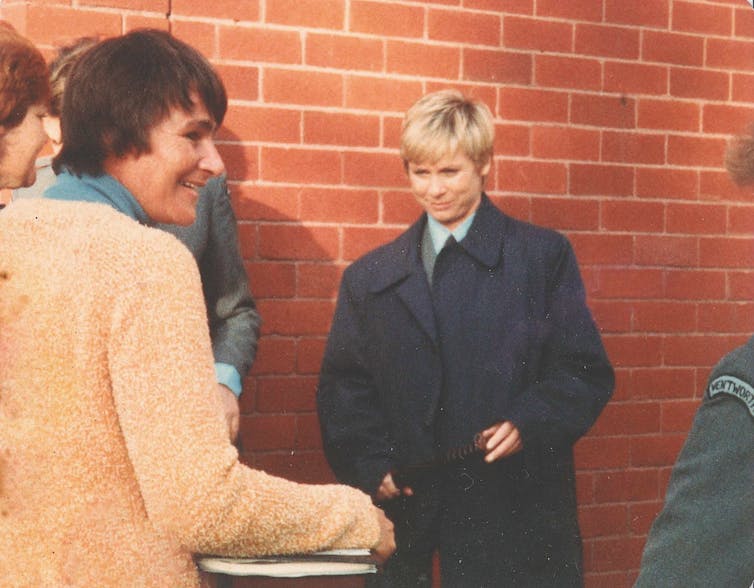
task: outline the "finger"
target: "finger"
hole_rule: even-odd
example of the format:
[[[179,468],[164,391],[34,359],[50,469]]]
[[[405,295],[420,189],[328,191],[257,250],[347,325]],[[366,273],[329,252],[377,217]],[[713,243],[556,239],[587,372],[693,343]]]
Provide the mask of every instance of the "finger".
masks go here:
[[[519,450],[522,446],[518,430],[514,427],[510,434],[505,437],[493,450],[488,452],[485,457],[485,461],[489,463],[508,456]]]
[[[488,451],[492,450],[502,442],[510,433],[513,427],[510,422],[506,421],[496,427],[496,428],[488,440],[487,439],[486,448]]]

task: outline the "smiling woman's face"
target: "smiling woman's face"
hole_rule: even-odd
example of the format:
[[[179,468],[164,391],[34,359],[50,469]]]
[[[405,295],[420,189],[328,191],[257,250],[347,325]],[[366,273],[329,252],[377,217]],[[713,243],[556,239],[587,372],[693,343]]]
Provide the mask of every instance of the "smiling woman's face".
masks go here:
[[[46,106],[39,104],[30,106],[22,122],[0,136],[0,188],[6,188],[13,189],[32,185],[36,179],[36,173],[35,160],[48,139],[43,126],[43,119],[46,113]]]
[[[183,225],[194,223],[199,191],[210,178],[224,172],[223,162],[214,144],[215,123],[201,102],[195,100],[193,109],[188,112],[180,108],[173,108],[167,116],[152,128],[149,134],[150,151],[138,154],[127,154],[120,157],[112,156],[105,160],[103,169],[124,185],[138,201],[153,222]]]

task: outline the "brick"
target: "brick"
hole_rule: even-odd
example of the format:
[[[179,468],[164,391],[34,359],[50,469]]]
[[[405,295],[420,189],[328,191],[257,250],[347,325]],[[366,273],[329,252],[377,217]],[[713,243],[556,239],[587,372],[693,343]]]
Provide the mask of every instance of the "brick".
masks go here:
[[[690,136],[670,135],[668,139],[668,163],[672,165],[679,165],[705,167],[719,167],[723,161],[726,145],[726,140],[699,136]]]
[[[720,299],[726,296],[726,280],[725,273],[720,271],[711,271],[694,269],[686,270],[669,270],[666,275],[666,294],[669,299],[699,300]]]
[[[507,87],[502,87],[500,93],[498,111],[503,118],[507,120],[539,121],[550,122],[568,122],[568,94],[563,92]]]
[[[596,300],[590,303],[590,307],[595,321],[599,327],[600,333],[620,333],[631,329],[632,310],[630,304],[616,301],[602,301]]]
[[[467,8],[519,14],[533,14],[534,10],[533,4],[533,0],[464,0],[463,5]]]
[[[732,300],[742,300],[749,301],[754,299],[754,272],[740,271],[742,272],[729,272],[728,275],[730,295],[729,298]]]
[[[597,230],[599,223],[599,203],[592,200],[582,200],[570,198],[535,198],[532,202],[532,221],[537,224],[563,230]]]
[[[160,13],[164,15],[169,12],[169,4],[168,0],[80,0],[77,5],[83,7],[94,7],[117,8],[128,10]]]
[[[599,160],[600,148],[600,135],[597,130],[581,129],[565,126],[535,126],[531,130],[532,155],[538,159],[559,159],[594,161]]]
[[[599,22],[602,20],[603,4],[602,0],[582,0],[578,2],[564,2],[557,0],[537,0],[536,7],[536,12],[539,17],[554,17],[568,20],[585,21],[594,21]]]
[[[705,237],[700,240],[700,264],[705,267],[744,268],[751,267],[754,253],[754,240],[750,237]]]
[[[666,402],[662,404],[662,432],[674,432],[687,433],[690,429],[695,414],[699,406],[699,400],[693,400],[695,401]]]
[[[701,115],[699,104],[689,102],[679,102],[675,100],[643,98],[638,101],[638,124],[639,128],[684,131],[698,131],[700,127]]]
[[[426,42],[418,43],[394,40],[388,40],[386,48],[386,68],[389,73],[395,73],[409,75],[431,77],[440,77],[455,79],[459,78],[461,63],[461,53],[459,48],[440,45],[433,45]]]
[[[729,335],[718,335],[714,333],[706,333],[702,335],[679,335],[666,337],[663,350],[666,366],[683,366],[710,367],[717,363],[722,356],[736,346]]]
[[[569,178],[569,193],[576,195],[624,196],[633,194],[634,174],[633,168],[628,166],[573,163],[570,167]]]
[[[345,183],[355,186],[386,187],[394,188],[406,186],[407,180],[402,163],[397,154],[347,151],[343,153],[344,169],[343,174]]]
[[[254,364],[254,371],[256,375],[275,374],[289,374],[295,368],[295,347],[293,339],[267,336],[263,336],[259,341],[257,354]],[[263,334],[266,329],[264,321],[262,328]]]
[[[544,55],[545,54],[535,56],[535,78],[537,86],[555,88],[572,88],[582,90],[600,90],[602,83],[602,68],[598,59],[579,57]]]
[[[632,398],[639,400],[684,399],[695,397],[697,391],[695,370],[691,368],[678,368],[654,367],[632,369],[629,386],[632,393]]]
[[[661,298],[664,293],[664,271],[652,269],[631,267],[625,268],[614,268],[607,267],[599,269],[599,284],[592,294],[602,299],[624,299]]]
[[[677,33],[654,31],[643,31],[641,53],[643,61],[658,62],[689,66],[703,66],[705,48],[704,37]]]
[[[630,469],[625,471],[597,472],[594,477],[595,485],[595,500],[600,503],[624,502],[628,501],[632,502],[650,500],[655,500],[659,498],[659,479],[657,471],[653,469]]]
[[[578,470],[586,469],[595,470],[622,468],[629,466],[630,454],[629,439],[624,437],[607,437],[601,438],[583,437],[574,445],[574,454]]]
[[[504,195],[506,196],[502,199],[491,196],[491,198],[496,205],[507,214],[515,218],[526,221],[531,221],[531,214],[530,210],[531,206],[531,198],[527,196],[522,196]]]
[[[188,43],[209,59],[214,59],[218,57],[216,33],[216,27],[214,23],[195,21],[176,20],[169,21],[171,34]]]
[[[699,195],[701,199],[718,201],[719,200],[730,202],[741,202],[750,203],[752,194],[751,187],[739,187],[735,185],[725,171],[717,170],[701,170],[699,173]],[[722,165],[722,159],[719,164]]]
[[[360,108],[371,110],[398,112],[402,115],[411,105],[423,95],[422,86],[419,81],[393,79],[385,77],[373,77],[350,75],[345,78],[345,106],[349,108]]]
[[[269,298],[292,298],[296,293],[296,268],[293,262],[256,262],[247,264],[247,270],[252,279],[252,288],[256,299]]]
[[[321,451],[289,451],[282,453],[274,453],[258,455],[253,466],[268,473],[301,483],[334,483],[335,479]],[[254,585],[262,585],[255,580]],[[343,584],[340,588],[347,588]],[[334,584],[332,588],[338,588]]]
[[[336,107],[343,105],[343,79],[341,75],[333,73],[313,71],[275,69],[266,69],[263,78],[263,96],[265,101],[269,102]]]
[[[585,233],[572,235],[571,240],[576,250],[579,261],[583,264],[627,264],[633,261],[633,241],[631,236],[610,234]]]
[[[402,118],[390,116],[383,116],[381,129],[382,141],[380,146],[387,148],[398,150],[400,143],[400,138],[402,131]]]
[[[530,137],[532,129],[527,125],[515,124],[499,124],[495,126],[494,155],[523,156],[527,156],[531,154],[531,139]]]
[[[661,235],[637,235],[635,242],[635,262],[640,265],[689,267],[697,265],[699,259],[698,246],[696,237]]]
[[[536,161],[530,161],[498,160],[496,173],[498,174],[500,187],[505,191],[516,192],[554,194],[563,194],[566,190],[566,165],[559,163]]]
[[[645,233],[652,232],[662,232],[665,226],[665,205],[661,203],[648,201],[620,200],[610,200],[602,203],[601,208],[602,227],[610,231]]]
[[[463,79],[483,82],[507,84],[519,84],[526,85],[531,83],[533,72],[532,56],[524,53],[496,50],[465,48],[462,55]]]
[[[649,168],[639,167],[636,171],[636,195],[640,197],[664,199],[668,198],[679,199],[695,199],[699,192],[699,180],[698,173],[693,170],[689,170],[666,168]]]
[[[79,37],[86,36],[113,37],[122,33],[121,15],[113,12],[104,12],[92,10],[83,10],[60,6],[41,6],[29,5],[26,12],[25,30],[21,29],[26,37],[37,44],[64,44]]]
[[[632,335],[613,335],[604,338],[605,345],[608,350],[609,356],[614,367],[649,367],[659,365],[662,357],[662,340],[661,336],[630,334]]]
[[[260,184],[233,186],[231,193],[236,214],[239,219],[250,220],[261,220],[284,221],[299,218],[299,203],[297,191],[293,190],[288,187]]]
[[[396,238],[405,229],[401,228],[345,228],[343,238],[343,250],[342,259],[345,261],[353,261],[375,248]]]
[[[654,433],[660,432],[661,413],[660,406],[655,403],[621,403],[611,402],[606,406],[594,427],[590,430],[590,434],[596,437],[630,435]]]
[[[221,139],[230,139],[261,142],[292,143],[301,143],[301,114],[293,110],[262,106],[251,106],[231,104],[219,135]],[[229,137],[227,133],[232,133]]]
[[[674,203],[668,203],[667,214],[667,231],[671,233],[700,234],[718,234],[725,233],[727,225],[727,210],[725,206],[710,204]]]
[[[573,53],[573,24],[565,22],[544,20],[537,18],[529,18],[514,16],[505,16],[503,22],[503,45],[508,48],[563,53]]]
[[[387,190],[382,192],[382,222],[389,224],[398,224],[407,225],[413,223],[418,217],[422,211],[421,208],[413,197],[410,191]]]
[[[316,144],[378,147],[380,139],[380,121],[378,117],[369,115],[325,112],[305,112],[303,118],[304,140],[305,144]]]
[[[248,450],[258,450],[283,449],[292,447],[294,443],[295,423],[295,416],[289,416],[277,415],[271,416],[255,415],[242,417],[243,426],[241,432],[241,441],[244,448]]]
[[[225,165],[228,177],[230,181],[254,180],[258,178],[259,174],[259,151],[257,147],[235,143],[222,143],[218,141],[216,145],[219,152]],[[225,135],[227,131],[223,133]]]
[[[244,222],[238,222],[238,237],[241,256],[245,259],[256,259],[257,230],[256,227]]]
[[[208,17],[226,19],[231,19],[235,21],[255,21],[259,19],[260,9],[260,4],[259,0],[244,0],[242,3],[235,0],[213,0],[211,3],[204,0],[171,0],[171,14],[175,15],[195,17]]]
[[[296,368],[298,373],[318,375],[324,353],[326,342],[326,338],[303,338],[297,343],[296,354]],[[332,265],[328,268],[334,269]]]
[[[636,100],[620,96],[604,96],[588,94],[573,94],[571,98],[571,122],[578,124],[589,125],[601,127],[626,128],[634,128],[636,124]]]
[[[334,151],[311,149],[292,149],[269,147],[263,147],[261,151],[261,172],[263,180],[272,181],[336,184],[341,183],[341,157],[339,153]]]
[[[751,18],[751,13],[748,7],[743,7],[739,5],[735,11],[734,9],[734,29],[733,36],[738,37],[754,37],[754,22]]]
[[[731,7],[720,6],[695,2],[678,1],[672,4],[673,15],[672,22],[672,29],[676,31],[694,33],[705,35],[730,36],[733,28],[733,11]]]
[[[754,101],[754,75],[743,73],[735,72],[731,74],[732,86],[731,96],[734,101],[743,102],[749,102]]]
[[[303,449],[322,449],[322,443],[318,419],[316,414],[303,414],[297,416],[296,423],[296,434],[295,447]]]
[[[670,92],[673,97],[705,99],[710,100],[726,100],[730,94],[730,77],[727,73],[716,71],[673,67],[670,71]]]
[[[311,33],[306,35],[305,42],[305,62],[310,65],[350,70],[382,71],[384,64],[384,56],[383,41],[376,39],[351,36],[335,35],[329,32],[325,34]]]
[[[591,566],[587,566],[584,575],[584,584],[585,588],[614,588],[617,586],[632,586],[635,582],[636,578],[625,572],[591,573],[587,570],[591,569]],[[593,542],[589,541],[586,547],[589,548]]]
[[[636,301],[635,305],[634,332],[665,333],[674,333],[695,331],[697,324],[696,314],[697,308],[695,303],[682,301]]]
[[[437,40],[456,43],[481,45],[500,46],[502,23],[500,15],[491,13],[473,12],[466,10],[443,10],[429,8],[427,19],[427,32],[429,40]]]
[[[662,66],[640,63],[617,61],[605,61],[604,66],[604,81],[603,88],[605,92],[620,94],[638,94],[661,95],[668,93],[668,70],[666,66]]]
[[[327,227],[306,227],[301,225],[279,224],[264,224],[259,227],[259,251],[262,258],[270,260],[289,260],[293,261],[308,260],[329,260],[337,257],[339,240],[337,228]]]
[[[648,534],[652,524],[661,510],[663,505],[663,500],[646,503],[632,504],[630,507],[631,533],[635,534]],[[632,586],[636,580],[635,576],[626,586]],[[638,564],[633,567],[638,570]],[[663,484],[663,489],[666,487]]]
[[[124,21],[123,29],[124,33],[132,31],[141,28],[153,28],[168,31],[172,30],[175,36],[175,32],[170,21],[166,20],[163,15],[152,15],[140,13],[136,14],[128,13],[123,15]],[[192,45],[206,55],[199,46],[192,44]]]
[[[220,26],[219,31],[219,40],[220,54],[223,59],[230,59],[257,63],[302,64],[302,44],[300,32],[295,31],[271,29],[263,27],[242,27],[237,26]]]
[[[740,132],[748,126],[754,118],[754,107],[744,106],[736,106],[728,104],[705,104],[703,108],[703,129],[705,133],[718,134],[727,134],[734,135]]]
[[[662,434],[637,437],[631,439],[631,465],[635,467],[663,466],[672,465],[675,461],[685,439],[686,434]]]
[[[664,29],[668,28],[669,20],[669,14],[668,3],[662,2],[643,2],[629,3],[618,0],[606,0],[604,4],[605,8],[605,21],[611,23],[617,23],[642,27],[660,28]]]
[[[324,263],[310,264],[304,264],[302,263],[297,265],[297,286],[296,295],[303,298],[320,298],[333,299],[337,292],[341,273],[338,267]]]
[[[289,336],[314,335],[323,336],[328,333],[334,308],[334,304],[329,301],[311,300],[300,300],[266,299],[258,301],[259,314],[264,317],[264,328],[265,334],[271,334]]]
[[[665,164],[665,135],[633,132],[613,131],[607,130],[602,133],[602,157],[605,161],[625,163],[660,164]]]
[[[602,537],[606,536],[619,535],[627,532],[628,528],[628,509],[626,505],[613,504],[613,505],[582,506],[579,510],[578,515],[579,525],[583,538]]]
[[[315,392],[316,382],[313,378],[289,377],[261,378],[256,393],[257,398],[256,409],[261,413],[292,413],[311,412],[316,410]]]
[[[216,64],[215,68],[222,79],[226,88],[227,93],[232,100],[239,100],[254,101],[259,99],[259,68],[240,65]]]
[[[708,38],[706,46],[706,58],[705,63],[706,67],[747,71],[751,72],[754,67],[754,40],[739,41],[730,39]]]
[[[296,27],[323,28],[334,30],[343,30],[345,23],[345,0],[270,0],[266,1],[265,22],[286,25]]]
[[[338,223],[377,223],[379,214],[379,203],[377,191],[336,188],[335,189],[306,187],[301,190],[300,196],[301,208],[301,217],[308,221]]]
[[[349,30],[364,33],[389,37],[422,37],[424,29],[424,9],[420,7],[375,1],[359,0],[352,0],[350,6],[350,23]]]
[[[754,209],[749,206],[731,206],[728,208],[729,214],[728,229],[730,233],[735,233],[747,235],[754,234]]]
[[[639,30],[634,28],[593,24],[577,24],[575,30],[575,50],[577,54],[632,60],[636,60],[639,56]]]

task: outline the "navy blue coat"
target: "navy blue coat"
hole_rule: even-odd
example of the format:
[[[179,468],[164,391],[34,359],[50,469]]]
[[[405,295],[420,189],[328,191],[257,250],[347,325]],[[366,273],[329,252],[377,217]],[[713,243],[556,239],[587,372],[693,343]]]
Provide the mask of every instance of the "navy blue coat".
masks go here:
[[[458,311],[463,330],[462,341],[455,341],[453,355],[441,352],[430,286],[421,260],[420,247],[426,220],[425,215],[394,241],[371,252],[346,268],[322,365],[318,395],[318,408],[326,456],[338,478],[373,495],[386,473],[399,466],[431,460],[446,444],[453,446],[496,422],[509,420],[519,428],[524,447],[507,479],[527,479],[527,496],[553,503],[536,505],[569,528],[567,552],[580,547],[573,494],[572,444],[590,428],[613,392],[613,373],[589,310],[575,257],[567,238],[556,232],[516,220],[499,211],[484,194],[471,228],[460,244],[469,258],[454,278],[469,294]],[[450,441],[437,438],[438,413],[448,372],[463,386],[463,402],[446,415]],[[522,533],[532,536],[551,532],[553,521],[532,521]],[[531,510],[521,507],[519,511],[531,520]]]

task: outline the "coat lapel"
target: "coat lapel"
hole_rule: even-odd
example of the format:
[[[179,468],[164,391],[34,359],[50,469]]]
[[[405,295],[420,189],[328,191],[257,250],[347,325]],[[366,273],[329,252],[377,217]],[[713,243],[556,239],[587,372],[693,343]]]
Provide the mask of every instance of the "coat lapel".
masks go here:
[[[375,263],[376,275],[370,289],[373,294],[391,288],[395,288],[396,294],[435,346],[438,344],[438,339],[429,285],[422,262],[419,247],[427,217],[423,216],[396,240],[386,246]]]

